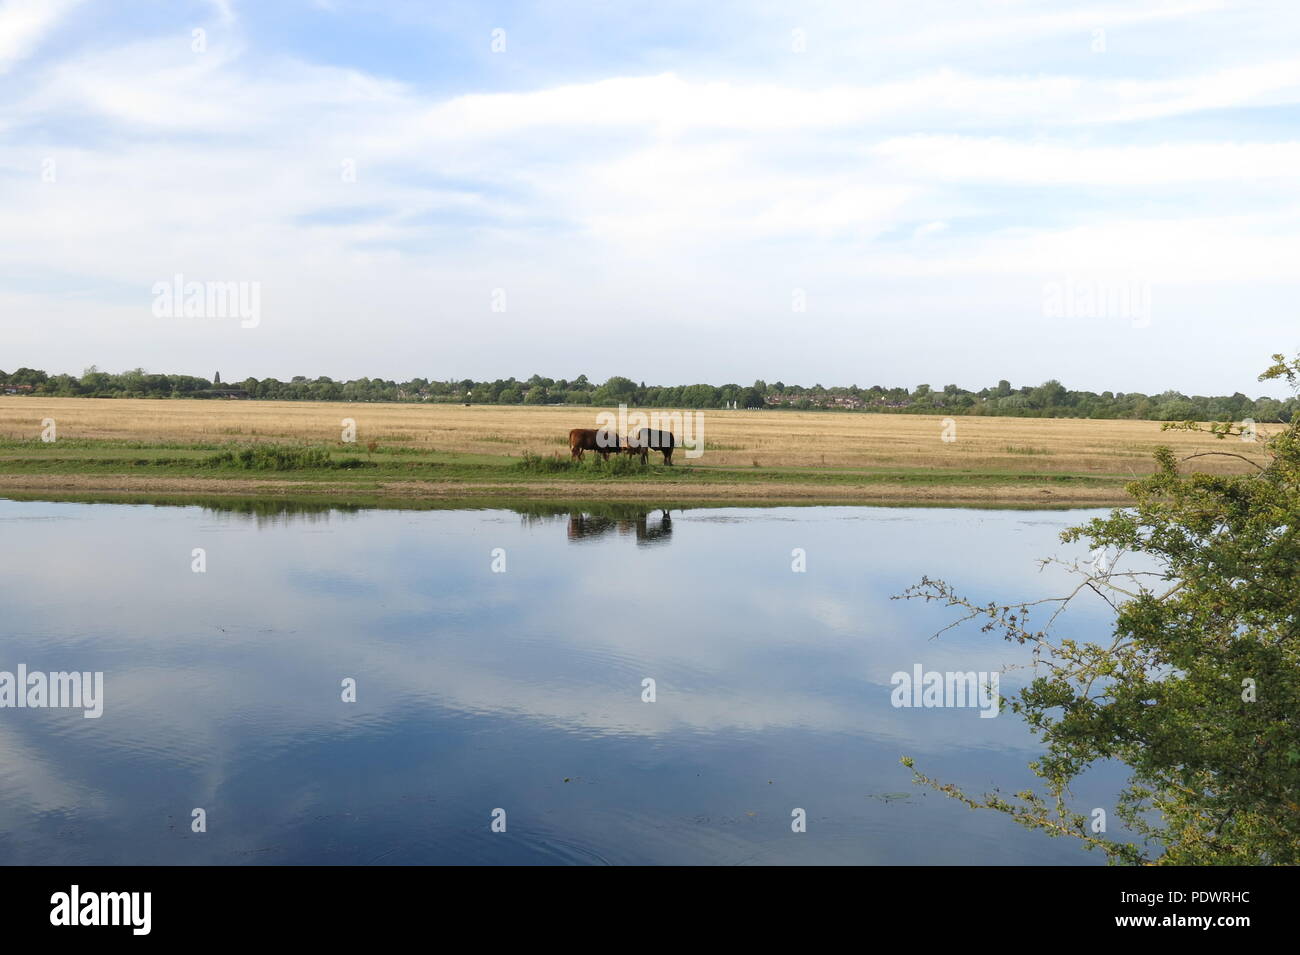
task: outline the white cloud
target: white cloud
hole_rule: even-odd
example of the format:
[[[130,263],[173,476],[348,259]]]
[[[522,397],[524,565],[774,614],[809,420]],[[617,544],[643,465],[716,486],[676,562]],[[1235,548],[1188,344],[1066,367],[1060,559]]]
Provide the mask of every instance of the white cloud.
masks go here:
[[[1124,81],[1110,84],[1109,88],[1116,105],[1104,118],[1111,121],[1130,121],[1172,116],[1198,111],[1254,105],[1274,105],[1295,103],[1300,89],[1300,58],[1290,58],[1169,79]]]
[[[1278,124],[1217,136],[1204,111],[1300,102],[1300,60],[1268,55],[1251,65],[1182,59],[1139,73],[1139,61],[1111,59],[1104,70],[1062,66],[1060,73],[991,71],[972,61],[920,57],[906,69],[842,71],[830,83],[783,73],[720,75],[683,59],[672,72],[553,83],[530,89],[450,95],[420,83],[259,49],[234,11],[216,10],[203,55],[191,52],[186,29],[120,45],[92,45],[53,63],[28,55],[70,4],[0,7],[0,67],[23,60],[24,83],[0,92],[12,147],[0,157],[0,256],[21,280],[6,287],[6,332],[33,365],[138,363],[115,354],[203,350],[217,333],[126,322],[154,281],[180,271],[201,279],[264,281],[270,318],[259,337],[260,375],[335,351],[334,373],[378,373],[355,365],[419,351],[393,345],[437,327],[437,353],[469,374],[512,374],[560,332],[598,328],[610,310],[669,315],[709,343],[699,353],[729,356],[727,327],[773,321],[796,285],[839,317],[820,331],[829,346],[807,360],[843,362],[808,377],[852,379],[850,343],[879,315],[885,284],[915,279],[938,289],[914,296],[916,314],[970,309],[974,280],[996,279],[1007,296],[1035,286],[1035,275],[1122,267],[1175,283],[1290,281],[1300,228],[1295,180],[1300,148]],[[1000,8],[989,34],[1010,43],[1128,17],[1120,8],[1080,8],[1059,16],[1031,3]],[[499,285],[529,322],[503,340],[469,320]],[[1144,199],[1176,187],[1180,204],[1097,207],[1096,191],[1138,187]],[[945,44],[945,24],[921,16],[889,24],[928,49]],[[1130,24],[1191,20],[1214,5],[1194,4],[1134,11]],[[664,380],[709,379],[762,371],[674,367],[655,372]],[[374,336],[373,355],[329,344],[363,320]],[[989,186],[1054,186],[1050,218],[1014,192]],[[1153,118],[1196,115],[1195,137],[1171,125],[1160,139],[1144,123]],[[47,156],[57,161],[58,182],[42,182],[39,166]],[[356,183],[341,180],[343,160],[355,162]],[[620,372],[612,366],[572,369],[597,375]],[[78,359],[57,360],[75,341]]]
[[[1041,12],[1032,3],[991,1],[986,3],[932,4],[929,9],[918,3],[912,4],[914,17],[904,21],[904,28],[888,36],[887,45],[934,53],[956,49],[966,51],[988,46],[1009,44],[1020,46],[1067,34],[1077,35],[1079,44],[1091,43],[1093,30],[1119,31],[1150,24],[1167,27],[1173,21],[1192,19],[1225,10],[1228,5],[1222,0],[1202,0],[1186,3],[1175,3],[1164,0],[1143,3],[1138,0],[1120,5],[1084,5],[1040,4]],[[862,9],[878,23],[879,17],[874,10]]]
[[[0,74],[8,71],[18,62],[31,55],[40,43],[81,0],[9,0],[0,9]]]
[[[917,136],[889,139],[870,148],[871,154],[888,159],[900,170],[914,177],[932,178],[946,182],[1000,182],[1026,185],[1049,184],[1081,184],[1115,186],[1158,186],[1193,182],[1292,179],[1300,177],[1300,143],[1172,142],[1153,146],[1087,147],[958,136]]]
[[[936,123],[966,127],[1011,122],[1066,126],[1135,120],[1237,106],[1300,102],[1300,58],[1152,81],[1113,80],[1079,75],[980,75],[943,68],[904,79],[865,85],[804,88],[757,83],[693,81],[671,73],[639,77],[622,77],[528,92],[465,95],[431,107],[408,137],[443,139],[502,137],[542,128],[629,128],[667,135],[698,129],[755,132],[806,130],[867,129],[874,125]],[[401,137],[393,145],[405,148],[411,138]]]

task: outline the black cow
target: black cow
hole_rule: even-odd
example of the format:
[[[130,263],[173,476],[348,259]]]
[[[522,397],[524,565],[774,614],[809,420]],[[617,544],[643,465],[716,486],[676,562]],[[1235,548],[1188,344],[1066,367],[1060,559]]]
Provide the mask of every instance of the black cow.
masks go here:
[[[639,454],[643,465],[647,463],[648,454],[650,450],[657,450],[662,452],[665,465],[671,466],[673,449],[678,445],[672,432],[647,428],[643,428],[634,434],[628,436],[628,448],[630,453]]]

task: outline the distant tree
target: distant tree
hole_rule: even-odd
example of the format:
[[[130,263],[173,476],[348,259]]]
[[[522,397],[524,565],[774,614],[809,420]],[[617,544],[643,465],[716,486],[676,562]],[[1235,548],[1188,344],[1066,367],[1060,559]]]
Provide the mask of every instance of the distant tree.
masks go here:
[[[1039,409],[1053,408],[1063,404],[1066,394],[1066,390],[1059,381],[1052,379],[1033,389],[1028,396],[1030,406]]]
[[[1184,397],[1163,402],[1157,408],[1156,417],[1163,421],[1183,421],[1192,420],[1197,417],[1195,405]]]
[[[594,396],[595,404],[608,404],[631,403],[637,389],[637,384],[628,378],[620,376],[613,376],[597,389]]]
[[[713,386],[706,384],[697,384],[683,388],[680,399],[680,405],[689,408],[700,408],[717,407],[720,402],[717,391]]]
[[[1282,402],[1272,398],[1262,397],[1254,402],[1254,419],[1259,422],[1277,422],[1281,421]]]
[[[80,380],[83,394],[97,394],[109,392],[112,386],[112,376],[98,370],[96,366],[91,365],[84,371]]]
[[[15,385],[40,385],[45,383],[49,377],[46,372],[25,367],[21,367],[9,375],[9,383]]]

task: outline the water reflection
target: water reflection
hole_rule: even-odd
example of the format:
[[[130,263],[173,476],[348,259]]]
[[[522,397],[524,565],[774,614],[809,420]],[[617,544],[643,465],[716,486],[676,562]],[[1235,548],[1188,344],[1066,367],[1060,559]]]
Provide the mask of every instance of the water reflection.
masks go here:
[[[318,504],[313,502],[233,499],[229,501],[203,505],[203,511],[214,516],[229,516],[245,518],[258,527],[287,526],[297,523],[312,525],[325,524],[333,520],[354,518],[364,510],[360,506]]]
[[[522,525],[528,527],[552,523],[559,519],[566,521],[568,539],[574,542],[613,535],[633,537],[638,545],[645,546],[668,543],[672,535],[671,508],[648,509],[632,505],[591,505],[577,511],[565,505],[528,504],[510,508],[520,515]],[[205,513],[217,517],[246,518],[258,527],[287,526],[294,523],[323,524],[335,518],[353,518],[364,511],[360,506],[342,507],[294,501],[258,501],[232,500],[200,504]]]
[[[295,510],[287,507],[151,507],[0,502],[0,668],[104,670],[106,711],[98,721],[55,710],[0,710],[0,861],[88,863],[752,862],[1097,863],[1074,847],[913,789],[898,757],[911,754],[931,773],[975,790],[1023,788],[1034,744],[1014,718],[980,719],[974,711],[893,709],[889,675],[921,662],[927,669],[986,671],[1017,660],[1019,651],[974,632],[929,639],[948,619],[935,609],[889,601],[923,574],[945,577],[971,594],[1046,595],[1060,586],[1034,559],[1054,552],[1058,531],[1088,514],[821,508],[657,510],[562,506],[472,511]],[[187,830],[193,806],[221,822],[200,838]],[[508,809],[509,838],[490,833],[490,811]],[[790,834],[791,808],[808,810],[809,832]],[[1104,806],[1111,780],[1078,797]],[[207,573],[191,572],[192,548],[206,548]],[[342,679],[357,680],[357,703],[341,702]],[[791,572],[792,548],[807,552],[807,573]],[[493,572],[493,550],[509,555],[505,573]],[[642,698],[646,678],[656,681],[656,702]]]
[[[622,517],[615,517],[604,514],[594,514],[587,512],[571,512],[568,517],[567,535],[570,542],[602,537],[613,532],[623,536],[633,535],[638,545],[642,546],[669,543],[672,533],[672,521],[670,511],[665,509],[657,512],[655,517],[651,517],[651,512],[638,509]]]

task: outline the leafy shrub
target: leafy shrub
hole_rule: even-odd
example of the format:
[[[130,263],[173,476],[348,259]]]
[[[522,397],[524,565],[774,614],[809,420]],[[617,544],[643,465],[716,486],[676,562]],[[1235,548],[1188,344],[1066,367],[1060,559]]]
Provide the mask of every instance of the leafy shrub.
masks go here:
[[[319,448],[300,448],[269,445],[257,445],[233,451],[225,451],[208,456],[199,462],[200,467],[226,467],[245,470],[280,471],[323,469],[353,469],[375,466],[354,457],[335,463],[327,450]]]
[[[565,458],[558,455],[543,456],[530,451],[525,451],[520,460],[515,463],[515,469],[530,473],[561,473],[574,471],[580,466],[579,462],[571,458]]]
[[[589,456],[588,467],[608,476],[621,476],[640,473],[642,469],[638,458],[630,455],[620,454],[613,454],[603,461],[596,453]]]
[[[604,461],[596,452],[588,452],[581,461],[558,455],[543,456],[526,450],[515,464],[516,469],[524,472],[542,474],[583,472],[604,477],[619,476],[641,473],[642,469],[638,457],[621,454],[612,454]]]

